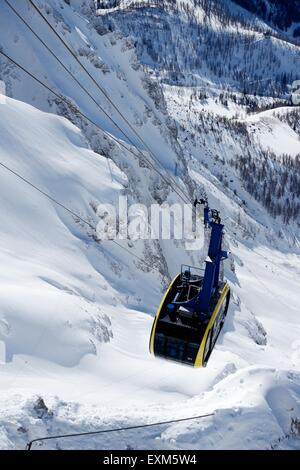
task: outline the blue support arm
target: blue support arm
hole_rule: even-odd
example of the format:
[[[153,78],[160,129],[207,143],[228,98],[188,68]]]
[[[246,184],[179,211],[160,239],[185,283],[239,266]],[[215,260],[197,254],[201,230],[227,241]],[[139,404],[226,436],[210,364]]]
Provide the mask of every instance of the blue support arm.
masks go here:
[[[227,252],[222,250],[223,232],[224,226],[221,222],[218,211],[210,210],[206,201],[199,201],[205,204],[204,211],[204,225],[211,228],[210,244],[209,245],[208,256],[205,262],[206,264],[202,288],[197,301],[197,311],[201,313],[207,313],[210,303],[212,297],[219,284],[220,270],[220,265],[222,261],[228,257]]]

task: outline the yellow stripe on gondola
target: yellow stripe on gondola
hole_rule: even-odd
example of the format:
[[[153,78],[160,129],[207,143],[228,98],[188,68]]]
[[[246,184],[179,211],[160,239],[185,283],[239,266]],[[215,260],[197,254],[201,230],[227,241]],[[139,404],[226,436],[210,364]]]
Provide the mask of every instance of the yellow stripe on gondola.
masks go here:
[[[204,352],[207,339],[209,333],[215,321],[225,297],[227,294],[229,290],[229,286],[230,285],[226,284],[223,289],[221,295],[209,322],[206,330],[203,337],[199,350],[197,354],[196,359],[194,366],[196,368],[202,367],[202,366],[204,362]]]
[[[154,352],[154,339],[156,327],[157,322],[166,298],[174,284],[180,275],[181,274],[177,274],[169,286],[160,304],[156,314],[154,322],[152,328],[150,340],[150,345],[149,350],[150,348],[150,353],[153,354]]]

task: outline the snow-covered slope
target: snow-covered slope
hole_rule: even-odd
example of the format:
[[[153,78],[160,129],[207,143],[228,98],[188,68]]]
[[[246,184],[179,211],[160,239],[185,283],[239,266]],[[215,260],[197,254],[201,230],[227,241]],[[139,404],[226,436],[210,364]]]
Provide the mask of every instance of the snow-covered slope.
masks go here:
[[[157,156],[162,167],[173,174],[177,162],[177,183],[190,195],[197,188],[205,189],[212,206],[221,209],[227,230],[226,244],[234,254],[224,270],[234,291],[226,324],[207,368],[196,370],[155,359],[148,354],[148,343],[153,317],[163,290],[163,283],[177,271],[181,262],[198,264],[202,254],[186,251],[183,244],[165,241],[120,242],[127,252],[111,242],[98,242],[91,228],[2,167],[0,191],[2,201],[0,247],[1,272],[0,295],[0,448],[23,448],[28,440],[45,435],[167,420],[214,412],[215,416],[199,421],[156,428],[144,433],[132,432],[123,435],[49,442],[43,448],[227,448],[299,448],[300,390],[299,253],[297,220],[292,219],[285,226],[281,213],[274,217],[249,190],[236,164],[245,153],[245,147],[257,162],[267,151],[280,157],[287,151],[295,162],[300,151],[294,117],[285,118],[290,108],[249,114],[237,91],[235,101],[229,93],[227,105],[217,91],[200,97],[201,88],[151,81],[144,72],[134,49],[134,42],[117,31],[103,34],[98,21],[94,25],[89,2],[51,0],[46,3],[40,0],[39,4],[122,110]],[[100,202],[116,204],[120,194],[128,194],[131,202],[177,201],[177,196],[156,173],[83,120],[73,109],[62,105],[17,69],[1,59],[1,78],[5,80],[10,97],[0,107],[0,163],[5,164],[94,226],[98,220],[94,210]],[[4,50],[37,74],[107,131],[123,141],[130,143],[79,89],[7,7],[1,2],[0,43]],[[22,14],[90,90],[109,113],[123,127],[122,119],[77,67],[25,2],[15,2]],[[137,254],[159,271],[153,271],[129,254]],[[256,102],[259,107],[274,101],[270,96]],[[203,77],[213,82],[213,77],[203,72]]]

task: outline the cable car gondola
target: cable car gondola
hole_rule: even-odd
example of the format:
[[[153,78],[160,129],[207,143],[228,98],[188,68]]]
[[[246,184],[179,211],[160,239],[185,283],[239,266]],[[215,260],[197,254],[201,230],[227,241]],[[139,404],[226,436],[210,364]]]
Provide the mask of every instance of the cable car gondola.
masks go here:
[[[161,358],[178,362],[199,368],[207,365],[207,363],[224,323],[230,300],[230,288],[228,283],[221,278],[220,271],[221,263],[228,257],[228,253],[222,250],[223,231],[224,226],[221,222],[219,212],[208,207],[207,201],[201,200],[194,205],[204,204],[204,225],[210,232],[210,242],[204,270],[190,266],[182,265],[181,272],[173,279],[162,300],[155,317],[150,338],[150,353]]]

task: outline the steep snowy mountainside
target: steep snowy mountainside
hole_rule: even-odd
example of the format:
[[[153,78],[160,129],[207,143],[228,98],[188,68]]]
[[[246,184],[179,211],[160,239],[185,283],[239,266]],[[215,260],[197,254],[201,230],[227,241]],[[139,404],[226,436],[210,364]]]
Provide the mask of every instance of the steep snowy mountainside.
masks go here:
[[[285,250],[286,240],[292,249],[299,249],[299,228],[298,223],[300,206],[299,195],[299,161],[300,149],[299,135],[296,125],[298,113],[291,108],[282,108],[254,113],[248,113],[243,105],[238,107],[236,97],[233,101],[228,94],[209,96],[203,96],[198,88],[186,88],[165,85],[164,89],[169,112],[178,122],[178,138],[184,145],[189,154],[189,167],[194,169],[196,164],[199,171],[208,171],[225,190],[230,197],[241,205],[247,213],[262,224],[259,230],[265,231],[267,237],[274,236],[273,243]],[[261,203],[273,217],[269,219],[262,208]],[[283,239],[279,240],[277,234],[285,232]],[[260,205],[253,204],[253,197]],[[282,220],[290,223],[283,226]]]
[[[246,82],[248,88],[247,93],[254,93],[266,96],[270,95],[286,97],[289,92],[288,86],[298,77],[299,48],[280,39],[275,29],[270,28],[271,37],[263,36],[267,28],[252,18],[232,8],[232,2],[191,1],[185,2],[157,2],[138,1],[133,4],[120,2],[120,7],[110,11],[100,10],[98,21],[111,30],[116,28],[135,38],[138,55],[142,63],[154,72],[159,72],[164,80],[172,84],[209,86],[208,79],[216,86],[243,91]]]
[[[299,448],[300,396],[299,251],[299,107],[287,107],[288,85],[297,77],[299,50],[275,37],[264,39],[265,23],[231,2],[181,1],[152,2],[112,1],[96,17],[94,0],[34,0],[43,13],[109,95],[157,157],[156,167],[171,175],[178,188],[190,196],[205,191],[213,208],[220,209],[226,228],[225,248],[232,252],[224,270],[233,292],[227,320],[207,368],[196,370],[152,358],[147,349],[153,318],[166,283],[180,268],[181,262],[198,266],[203,253],[186,250],[182,241],[121,240],[122,248],[110,241],[98,241],[93,230],[0,166],[2,204],[0,246],[1,271],[0,296],[0,448],[23,448],[29,440],[42,436],[161,421],[209,413],[216,414],[201,421],[158,427],[144,433],[131,432],[123,435],[49,442],[37,448],[49,448],[248,449]],[[5,3],[0,0],[0,48],[70,101],[63,103],[0,55],[0,79],[4,81],[9,98],[0,107],[0,161],[94,225],[100,220],[94,210],[101,201],[118,206],[119,195],[127,195],[129,203],[180,202],[176,191],[145,161],[124,149],[123,144],[133,151],[132,141],[149,160],[151,154],[69,54],[27,1],[8,0],[96,99],[107,115],[87,96]],[[243,44],[243,40],[259,40],[254,52]],[[270,79],[267,86],[251,87],[252,81]],[[99,127],[85,121],[81,113],[88,115]],[[126,132],[127,137],[112,123],[107,114]]]
[[[298,448],[296,420],[300,414],[299,378],[299,328],[297,287],[300,275],[297,255],[268,248],[242,230],[248,221],[240,213],[240,224],[233,222],[239,207],[207,173],[194,171],[192,176],[205,186],[214,207],[221,208],[228,221],[230,245],[234,251],[235,274],[226,267],[226,274],[235,290],[224,331],[207,368],[199,371],[152,358],[147,351],[153,311],[160,297],[160,276],[138,270],[131,258],[109,242],[97,243],[89,231],[69,214],[2,169],[1,198],[5,207],[1,215],[1,263],[4,268],[1,275],[1,392],[0,396],[1,448],[23,448],[27,441],[42,435],[75,432],[132,423],[151,422],[215,412],[215,416],[197,423],[172,425],[141,434],[129,433],[116,440],[110,436],[50,443],[40,448],[177,448]],[[90,203],[102,200],[113,202],[127,180],[117,167],[112,167],[115,183],[111,183],[107,160],[89,150],[82,133],[65,119],[41,112],[30,106],[8,98],[0,115],[1,162],[10,166],[49,194],[90,220],[96,221]],[[131,307],[138,304],[137,293],[145,313]],[[284,330],[281,324],[284,311]]]
[[[92,230],[37,191],[1,167],[1,198],[4,206],[1,215],[1,261],[6,268],[1,275],[1,318],[0,322],[1,340],[5,340],[4,363],[12,362],[17,354],[37,356],[67,366],[74,366],[87,354],[95,354],[95,344],[110,340],[111,330],[109,319],[96,304],[100,285],[101,298],[112,301],[115,292],[97,270],[97,264],[110,263],[105,258],[105,254],[92,243]],[[7,99],[7,103],[1,105],[1,132],[1,163],[8,166],[46,193],[92,223],[96,218],[91,206],[101,201],[114,202],[127,178],[113,165],[114,182],[111,182],[106,159],[89,150],[86,142],[79,130],[64,119],[44,114],[18,101]],[[118,250],[114,257],[118,261]]]
[[[135,9],[155,8],[162,9],[172,12],[184,12],[188,14],[192,14],[199,20],[206,22],[214,18],[214,26],[222,26],[230,24],[232,28],[241,25],[246,26],[251,29],[256,28],[266,31],[273,29],[273,34],[279,37],[287,39],[298,44],[300,17],[300,7],[299,0],[225,0],[221,2],[217,0],[184,0],[186,1],[171,0],[95,0],[98,15],[116,12],[122,10],[131,11]]]
[[[282,107],[277,115],[274,110],[270,110],[248,117],[248,121],[252,129],[253,138],[258,140],[258,145],[265,149],[267,151],[269,150],[279,156],[284,154],[288,154],[295,158],[299,155],[299,132],[294,128],[290,126],[288,122],[283,121],[279,118],[282,116],[284,117],[290,113],[290,108],[286,108]]]
[[[284,221],[292,221],[291,238],[298,237],[298,227],[296,222],[300,214],[298,170],[300,149],[297,134],[284,123],[285,117],[267,124],[266,119],[261,119],[257,131],[250,118],[251,113],[259,113],[279,107],[283,109],[290,104],[292,84],[299,77],[300,47],[278,38],[275,28],[266,36],[260,24],[241,15],[235,17],[227,2],[221,5],[214,2],[165,2],[158,4],[149,2],[119,3],[119,7],[109,10],[101,9],[96,24],[111,30],[121,31],[134,39],[139,60],[156,81],[162,85],[169,113],[173,118],[173,99],[177,102],[176,114],[178,139],[185,153],[196,153],[190,147],[192,140],[203,134],[205,146],[193,144],[199,159],[203,161],[203,154],[208,154],[214,175],[222,181],[226,174],[213,159],[217,157],[231,166],[231,180],[242,179],[244,188],[274,216],[283,216]],[[269,178],[266,186],[264,166],[268,168]],[[289,173],[289,184],[285,185],[285,171]],[[255,132],[264,134],[261,140],[256,138]],[[222,128],[223,142],[217,135]],[[209,140],[213,142],[213,149],[207,144]],[[248,148],[248,157],[242,154]],[[225,140],[231,141],[228,149]],[[275,184],[276,190],[274,196],[272,188]],[[290,144],[285,146],[285,138]],[[267,126],[271,127],[269,134]]]
[[[34,105],[41,109],[65,116],[82,129],[93,150],[109,157],[128,175],[128,182],[125,192],[130,202],[153,203],[166,200],[175,202],[178,197],[167,182],[162,178],[141,158],[137,158],[102,133],[101,129],[119,139],[132,149],[132,142],[139,148],[145,148],[132,130],[75,61],[28,2],[20,3],[11,1],[12,5],[40,36],[90,93],[106,114],[96,105],[61,66],[57,61],[7,5],[3,4],[3,13],[0,18],[1,32],[1,44],[5,51],[56,91],[69,99],[70,105],[61,102],[29,77],[6,60],[1,59],[2,63],[0,79],[4,80],[9,95]],[[93,28],[91,21],[83,17],[79,7],[79,13],[65,3],[57,0],[50,2],[39,2],[41,10],[64,38],[77,53],[79,58],[113,100],[116,106],[138,131],[146,145],[151,149],[163,170],[173,174],[176,166],[180,169],[180,177],[177,182],[187,194],[193,195],[193,184],[188,174],[182,150],[175,138],[171,118],[166,114],[163,95],[159,87],[155,83],[150,81],[140,68],[135,55],[132,42],[119,33],[102,36]],[[167,264],[172,262],[168,250],[164,253],[164,246],[150,240],[142,250],[154,256],[163,276],[168,276]],[[78,114],[77,110],[89,117],[100,129],[87,122]],[[94,10],[94,3],[89,1],[90,5],[86,13],[89,19]],[[15,31],[15,35],[7,34],[10,30]],[[190,260],[193,264],[195,260],[191,253]],[[119,128],[111,122],[110,116]],[[183,249],[180,258],[185,256]],[[163,256],[170,257],[167,262]],[[47,71],[45,75],[45,63]]]

